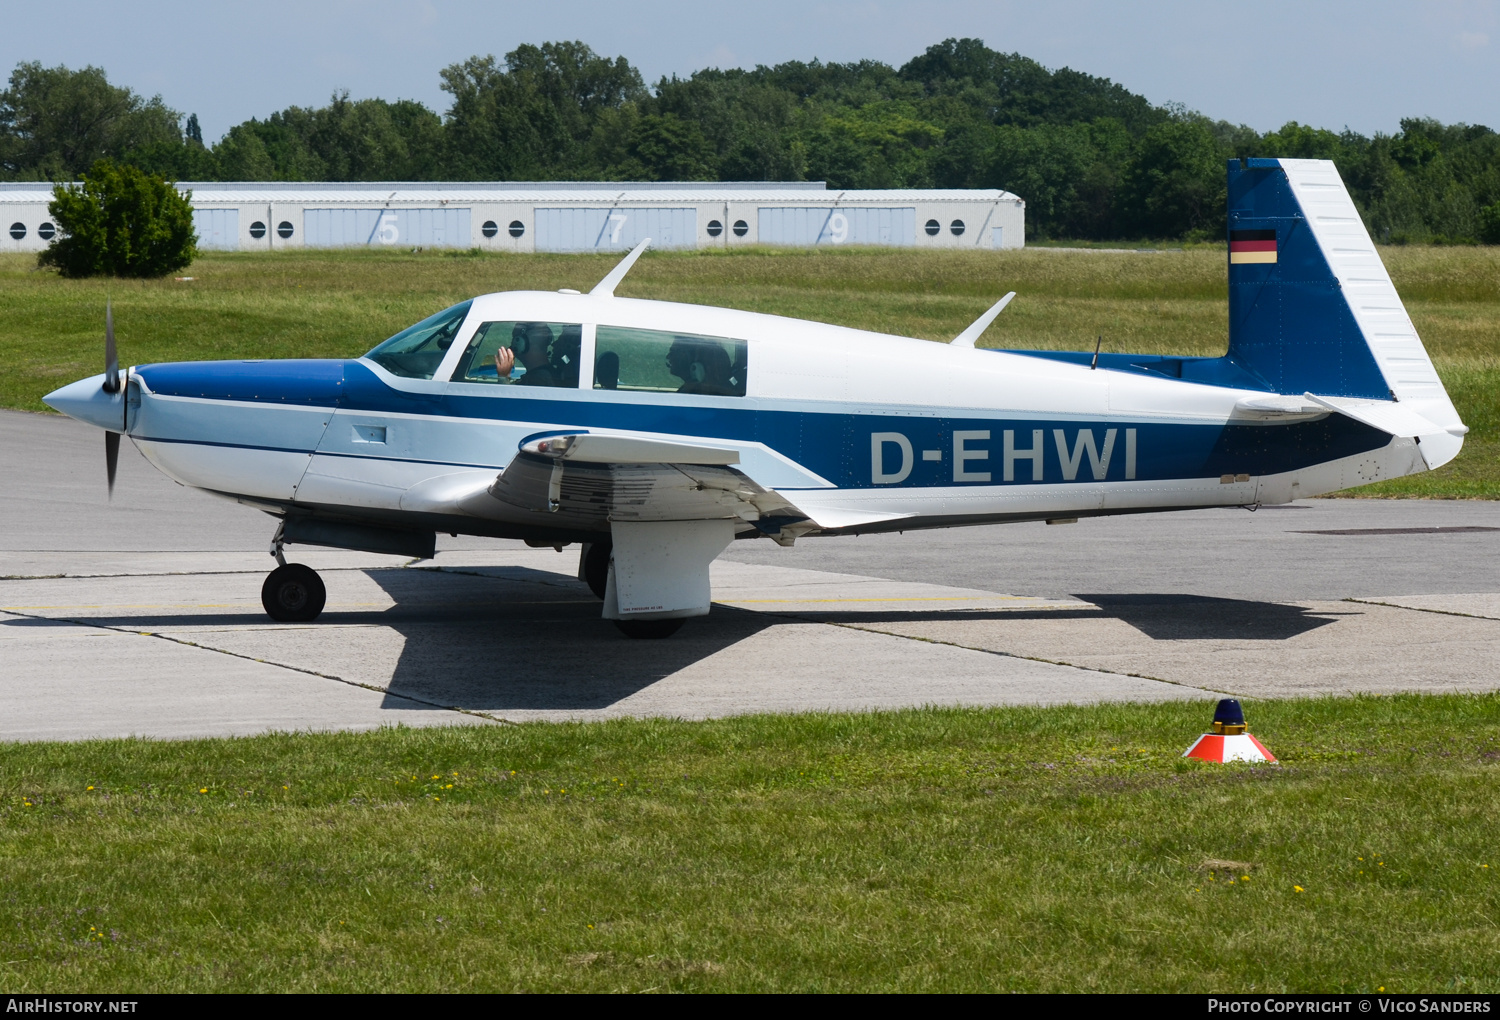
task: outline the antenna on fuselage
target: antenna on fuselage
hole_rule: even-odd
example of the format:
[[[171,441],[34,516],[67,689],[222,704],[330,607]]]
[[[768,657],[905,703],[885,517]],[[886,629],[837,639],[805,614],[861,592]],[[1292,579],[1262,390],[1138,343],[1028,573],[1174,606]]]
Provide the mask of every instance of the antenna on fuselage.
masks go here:
[[[633,266],[641,255],[651,243],[651,237],[643,240],[589,292],[589,296],[614,296],[614,290]]]
[[[1009,292],[951,342],[952,346],[973,348],[979,338],[993,321],[1015,296],[1017,292]]]

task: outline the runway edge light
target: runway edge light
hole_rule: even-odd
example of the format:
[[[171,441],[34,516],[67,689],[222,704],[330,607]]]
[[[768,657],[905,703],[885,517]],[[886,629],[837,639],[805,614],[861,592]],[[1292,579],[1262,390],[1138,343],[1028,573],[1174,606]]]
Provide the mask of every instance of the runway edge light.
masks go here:
[[[1221,699],[1216,708],[1211,732],[1203,734],[1184,752],[1183,756],[1218,763],[1237,761],[1277,763],[1277,759],[1247,730],[1242,709],[1237,699]]]

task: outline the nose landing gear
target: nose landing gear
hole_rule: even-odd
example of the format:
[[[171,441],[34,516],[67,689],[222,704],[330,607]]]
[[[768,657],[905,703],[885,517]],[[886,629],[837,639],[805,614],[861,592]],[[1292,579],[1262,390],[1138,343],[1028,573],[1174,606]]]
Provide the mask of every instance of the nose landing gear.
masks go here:
[[[318,617],[326,604],[326,588],[317,572],[302,564],[289,563],[279,566],[268,575],[263,584],[261,595],[263,607],[271,618],[279,622],[310,622]]]
[[[263,583],[261,595],[263,608],[273,620],[280,622],[310,622],[319,616],[326,604],[326,588],[317,572],[303,564],[287,563],[283,550],[283,526],[278,527],[268,550],[279,565],[269,574]]]

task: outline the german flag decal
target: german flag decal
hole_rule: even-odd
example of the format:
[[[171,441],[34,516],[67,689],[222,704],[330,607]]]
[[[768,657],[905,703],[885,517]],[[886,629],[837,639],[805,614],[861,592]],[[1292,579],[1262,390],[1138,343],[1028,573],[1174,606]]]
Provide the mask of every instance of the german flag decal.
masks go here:
[[[1249,230],[1231,230],[1229,246],[1231,264],[1262,263],[1277,263],[1277,248],[1276,233],[1275,229],[1251,229]]]

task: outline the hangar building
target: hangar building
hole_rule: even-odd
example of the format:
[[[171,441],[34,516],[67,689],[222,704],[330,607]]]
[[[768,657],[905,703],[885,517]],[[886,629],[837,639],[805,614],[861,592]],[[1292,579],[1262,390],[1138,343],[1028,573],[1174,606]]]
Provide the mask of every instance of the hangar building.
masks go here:
[[[750,245],[807,246],[855,245],[994,249],[1024,246],[1024,201],[1001,190],[829,190],[823,182],[476,182],[313,183],[299,182],[179,182],[179,188],[191,190],[200,248],[222,250],[403,246],[472,248],[518,252],[626,251],[648,236],[655,247],[686,249]],[[57,233],[47,211],[52,186],[45,183],[0,183],[0,251],[40,251]]]

